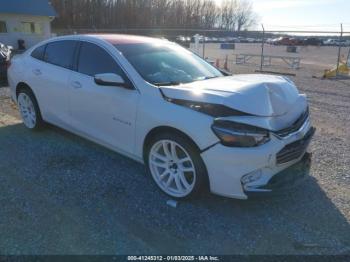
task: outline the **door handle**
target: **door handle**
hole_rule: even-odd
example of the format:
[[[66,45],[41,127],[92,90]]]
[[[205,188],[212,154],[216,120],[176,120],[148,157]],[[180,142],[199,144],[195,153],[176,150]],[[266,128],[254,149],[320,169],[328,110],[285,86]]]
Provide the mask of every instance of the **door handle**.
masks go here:
[[[82,87],[81,83],[77,81],[73,81],[71,84],[73,88],[77,89],[82,88]]]
[[[34,69],[33,72],[36,76],[38,76],[42,74],[41,70],[39,69]]]

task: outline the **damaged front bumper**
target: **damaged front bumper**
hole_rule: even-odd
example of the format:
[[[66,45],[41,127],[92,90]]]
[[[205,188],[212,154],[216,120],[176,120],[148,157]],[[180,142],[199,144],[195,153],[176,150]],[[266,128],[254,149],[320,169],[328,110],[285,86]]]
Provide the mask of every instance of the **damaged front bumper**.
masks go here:
[[[260,186],[244,186],[242,185],[244,189],[244,193],[250,198],[269,195],[275,195],[284,193],[296,187],[302,180],[309,175],[311,164],[311,153],[306,153],[300,161],[278,173],[271,178],[266,185]]]
[[[248,148],[238,148],[226,147],[219,144],[202,153],[202,157],[206,164],[208,172],[211,192],[222,196],[240,199],[246,199],[258,195],[276,194],[279,192],[285,192],[308,174],[309,170],[310,156],[307,152],[308,146],[315,132],[315,128],[306,125],[300,132],[296,133],[285,139],[282,139],[272,136],[270,142],[258,147]]]

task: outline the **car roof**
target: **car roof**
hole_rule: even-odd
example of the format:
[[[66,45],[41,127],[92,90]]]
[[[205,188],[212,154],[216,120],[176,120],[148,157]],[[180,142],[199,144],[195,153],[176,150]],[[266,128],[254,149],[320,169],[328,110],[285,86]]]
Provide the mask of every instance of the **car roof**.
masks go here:
[[[67,40],[77,40],[75,41],[84,40],[90,40],[94,39],[102,42],[106,42],[112,44],[112,45],[125,44],[149,43],[156,44],[167,44],[172,43],[166,40],[158,38],[154,38],[150,37],[133,35],[115,34],[77,34],[75,35],[68,35],[51,38],[39,43],[28,50],[29,53],[37,47],[41,45],[46,44],[53,42]]]
[[[86,36],[96,38],[106,41],[114,45],[121,44],[130,44],[143,43],[147,43],[164,42],[164,40],[158,38],[154,38],[150,37],[133,35],[117,34],[86,34],[88,35],[83,35]]]

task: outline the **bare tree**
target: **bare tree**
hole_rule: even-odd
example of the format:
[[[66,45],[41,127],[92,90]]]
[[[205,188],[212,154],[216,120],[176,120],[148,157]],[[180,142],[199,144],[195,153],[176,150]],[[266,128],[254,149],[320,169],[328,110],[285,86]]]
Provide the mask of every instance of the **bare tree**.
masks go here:
[[[235,28],[237,18],[238,2],[239,1],[233,0],[224,0],[222,3],[220,13],[220,27],[226,29],[230,30],[234,30]]]
[[[221,7],[217,6],[214,0],[50,0],[58,13],[58,17],[54,21],[54,27],[59,28],[91,28],[89,29],[110,28],[116,29],[123,28],[152,28],[156,27],[199,28],[208,29],[217,27],[226,29],[239,31],[247,28],[253,25],[255,21],[255,15],[253,11],[252,4],[247,0],[224,0]]]
[[[220,27],[226,29],[232,30],[239,31],[246,29],[252,26],[256,23],[256,15],[253,10],[253,6],[251,1],[245,0],[224,0],[221,7],[220,13],[221,17],[220,22],[221,22]]]
[[[257,17],[253,10],[253,7],[251,2],[244,0],[239,2],[236,14],[236,22],[237,26],[236,30],[239,31],[241,31],[243,29],[247,29],[252,26],[255,25]]]

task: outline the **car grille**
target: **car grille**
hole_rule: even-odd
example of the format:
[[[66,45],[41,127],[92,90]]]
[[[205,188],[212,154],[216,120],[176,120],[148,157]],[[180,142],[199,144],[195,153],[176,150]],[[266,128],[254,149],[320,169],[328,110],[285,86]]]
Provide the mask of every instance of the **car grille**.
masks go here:
[[[307,109],[293,124],[289,127],[275,132],[276,135],[282,138],[286,137],[290,134],[297,132],[303,125],[308,118],[309,116],[309,110],[307,107]]]
[[[297,141],[287,145],[280,151],[278,152],[276,156],[276,160],[277,164],[283,164],[297,159],[301,157],[304,153],[311,140],[311,139],[315,132],[315,128],[312,127],[304,137],[303,139]]]

